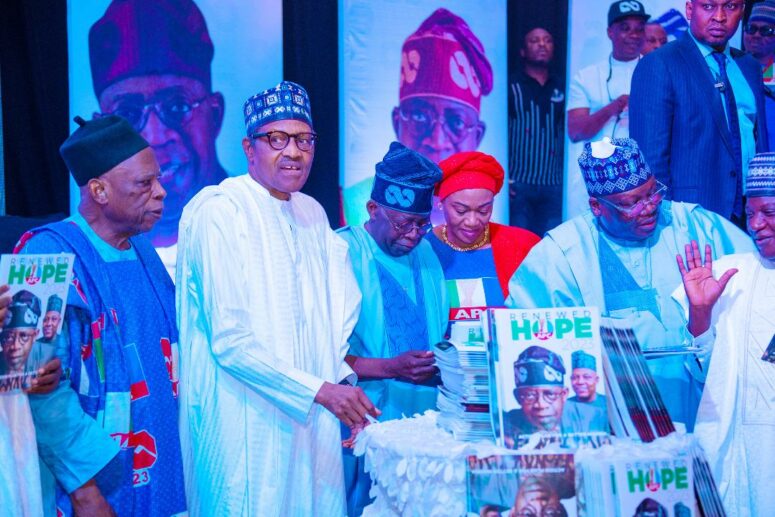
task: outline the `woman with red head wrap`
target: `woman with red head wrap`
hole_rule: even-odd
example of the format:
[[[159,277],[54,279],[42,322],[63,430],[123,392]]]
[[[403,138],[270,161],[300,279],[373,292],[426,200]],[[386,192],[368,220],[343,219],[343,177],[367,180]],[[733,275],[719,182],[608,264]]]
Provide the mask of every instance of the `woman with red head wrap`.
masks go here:
[[[504,181],[504,169],[492,156],[479,152],[460,152],[438,163],[443,173],[442,180],[436,185],[436,193],[441,201],[445,223],[436,227],[427,237],[434,249],[444,270],[450,297],[450,320],[478,319],[480,311],[488,307],[503,307],[508,293],[508,281],[528,252],[540,239],[537,235],[524,229],[506,226],[490,222],[495,194],[500,191]]]

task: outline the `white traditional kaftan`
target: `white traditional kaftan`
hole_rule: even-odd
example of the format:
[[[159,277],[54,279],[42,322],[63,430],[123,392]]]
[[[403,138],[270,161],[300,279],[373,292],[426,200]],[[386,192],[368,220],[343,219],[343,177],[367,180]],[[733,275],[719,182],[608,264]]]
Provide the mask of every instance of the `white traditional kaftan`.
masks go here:
[[[757,252],[724,256],[712,264],[716,278],[729,268],[737,268],[739,272],[733,276],[713,310],[713,319],[709,331],[695,339],[695,343],[712,349],[704,391],[701,399],[694,431],[707,455],[728,516],[733,517],[748,517],[771,516],[775,510],[775,490],[772,483],[775,470],[775,364],[761,359],[775,333],[775,263],[762,258]],[[688,316],[688,307],[682,286],[674,294],[674,298],[681,302]]]
[[[302,193],[293,193],[288,202],[274,198],[249,175],[225,179],[220,185],[205,188],[186,206],[180,224],[177,273],[178,322],[180,330],[180,430],[190,515],[257,516],[313,515],[344,516],[345,504],[339,423],[334,415],[313,400],[324,381],[335,383],[355,375],[344,361],[348,338],[357,320],[361,297],[351,269],[347,244],[330,229],[325,213],[318,203]]]
[[[0,459],[0,514],[10,517],[35,517],[43,515],[41,488],[41,481],[35,431],[28,401],[27,395],[20,392],[0,394]]]

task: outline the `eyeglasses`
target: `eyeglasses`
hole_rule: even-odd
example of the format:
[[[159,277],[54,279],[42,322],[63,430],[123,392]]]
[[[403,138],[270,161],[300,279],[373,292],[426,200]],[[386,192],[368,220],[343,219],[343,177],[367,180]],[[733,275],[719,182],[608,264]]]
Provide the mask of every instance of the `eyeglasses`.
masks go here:
[[[423,219],[418,221],[413,220],[409,220],[398,222],[394,221],[385,211],[385,216],[395,231],[401,235],[407,235],[416,229],[420,235],[425,235],[431,230],[432,226],[431,222],[427,219]]]
[[[719,6],[727,13],[734,13],[741,9],[743,5],[743,2],[726,2],[722,4],[717,4],[713,3],[707,2],[698,2],[701,9],[707,12],[715,12]]]
[[[567,515],[567,513],[564,508],[560,508],[553,506],[545,506],[540,509],[540,513],[537,513],[534,509],[529,507],[518,510],[515,516],[518,517],[561,517]]]
[[[768,37],[772,36],[775,31],[775,27],[768,25],[757,25],[749,24],[744,27],[744,32],[749,35],[754,35],[758,33],[763,37]]]
[[[146,125],[151,110],[153,110],[164,124],[171,129],[180,129],[191,120],[193,110],[200,106],[207,96],[191,101],[179,96],[172,97],[145,103],[135,101],[131,99],[121,100],[112,111],[100,114],[104,116],[117,115],[127,120],[137,132],[141,132]]]
[[[285,149],[288,145],[292,137],[295,140],[297,148],[302,151],[308,152],[313,148],[318,137],[315,133],[304,132],[306,133],[289,134],[283,131],[271,131],[263,133],[257,133],[250,136],[253,140],[266,137],[269,144],[272,148],[279,151]]]
[[[436,124],[440,123],[443,129],[453,144],[461,142],[476,127],[476,123],[469,123],[465,120],[464,115],[453,109],[449,109],[445,110],[441,117],[436,113],[430,110],[424,109],[412,109],[401,107],[399,109],[399,116],[406,124],[411,137],[416,139],[425,137],[431,134]]]
[[[519,389],[517,397],[521,405],[527,404],[530,405],[535,404],[538,400],[539,396],[541,396],[544,402],[552,403],[559,399],[565,390],[561,389],[540,389],[536,390],[530,389]]]
[[[600,197],[595,198],[599,201],[610,206],[618,211],[628,217],[635,217],[641,213],[648,203],[649,205],[655,206],[663,200],[667,190],[667,186],[658,181],[656,183],[657,189],[646,197],[636,202],[635,204],[627,206],[612,202]]]
[[[1,341],[5,344],[12,343],[18,340],[21,344],[25,345],[30,342],[35,335],[35,331],[8,330],[2,334]]]

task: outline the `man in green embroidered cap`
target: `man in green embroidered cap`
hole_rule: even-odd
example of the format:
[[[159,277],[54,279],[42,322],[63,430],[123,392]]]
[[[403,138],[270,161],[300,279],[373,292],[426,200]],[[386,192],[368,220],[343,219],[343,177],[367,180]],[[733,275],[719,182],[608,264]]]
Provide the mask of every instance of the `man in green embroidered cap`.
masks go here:
[[[592,405],[606,411],[606,396],[597,393],[597,385],[600,379],[597,370],[597,362],[595,357],[581,350],[577,350],[571,354],[572,367],[571,378],[571,386],[575,395],[568,400],[572,401]]]
[[[48,299],[42,327],[42,338],[48,341],[52,341],[58,332],[61,319],[61,312],[63,304],[63,300],[58,295],[53,295]]]
[[[430,216],[434,186],[442,177],[441,169],[429,159],[397,142],[392,142],[382,161],[375,165],[376,173],[370,200],[365,205],[370,217],[362,227],[344,227],[337,232],[350,245],[350,257],[357,282],[364,296],[357,324],[349,339],[350,351],[346,359],[358,376],[360,385],[370,400],[382,410],[381,421],[394,419],[436,408],[437,395],[434,360],[430,345],[442,341],[447,324],[448,310],[443,270],[431,246],[423,237],[431,229]],[[360,515],[369,500],[371,480],[364,470],[364,457],[355,457],[349,449],[344,449],[345,488],[347,492],[348,515]]]
[[[17,248],[31,254],[68,252],[76,255],[65,317],[67,331],[59,336],[64,342],[57,351],[71,377],[50,394],[29,397],[43,467],[45,513],[64,515],[143,515],[161,517],[186,512],[177,421],[177,330],[175,320],[174,286],[146,234],[162,217],[166,193],[159,181],[160,167],[149,144],[123,118],[111,115],[87,122],[76,116],[79,127],[62,145],[59,152],[80,188],[80,206],[68,219],[39,228],[23,236]],[[57,300],[48,300],[47,309],[55,309]]]

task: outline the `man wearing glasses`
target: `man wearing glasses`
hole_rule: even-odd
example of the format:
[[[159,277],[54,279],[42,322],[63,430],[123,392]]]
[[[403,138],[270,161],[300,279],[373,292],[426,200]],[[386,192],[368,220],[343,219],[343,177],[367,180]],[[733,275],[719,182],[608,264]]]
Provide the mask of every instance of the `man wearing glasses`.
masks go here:
[[[402,52],[399,98],[399,105],[392,110],[392,122],[398,141],[437,163],[451,155],[461,151],[475,151],[484,137],[485,123],[479,120],[481,98],[489,94],[493,86],[493,73],[482,44],[464,20],[446,9],[440,8],[433,12],[403,44]]]
[[[89,34],[89,47],[93,84],[101,112],[94,116],[116,114],[126,119],[150,144],[161,167],[161,182],[167,193],[164,213],[161,219],[148,234],[174,279],[175,253],[179,218],[186,203],[204,186],[218,183],[228,175],[217,158],[215,142],[224,117],[224,99],[220,92],[212,92],[211,69],[214,49],[202,14],[192,0],[165,0],[149,2],[138,0],[121,1],[113,0],[101,18],[92,27]]]
[[[380,420],[389,420],[435,408],[437,393],[434,380],[437,371],[430,345],[443,339],[448,317],[448,309],[442,268],[430,244],[422,238],[431,229],[430,216],[434,186],[443,174],[438,166],[427,158],[397,142],[393,142],[383,160],[376,165],[376,174],[370,200],[365,204],[370,218],[362,227],[345,227],[338,232],[348,243],[355,276],[364,297],[358,322],[349,340],[350,350],[347,360],[359,378],[359,382],[369,398],[383,411]],[[364,458],[354,456],[350,450],[344,449],[345,475],[349,515],[359,515],[369,502],[370,476],[364,472]]]
[[[679,306],[671,300],[671,294],[682,281],[674,260],[687,243],[693,240],[711,245],[714,257],[752,249],[752,243],[746,235],[724,218],[697,205],[664,200],[669,191],[652,174],[636,142],[631,139],[606,140],[586,145],[578,160],[589,197],[589,210],[552,230],[532,249],[510,281],[508,306],[522,308],[576,306],[598,306],[603,316],[621,319],[633,329],[642,350],[678,346],[686,337],[686,321]],[[689,355],[649,360],[648,364],[673,421],[681,422],[692,428],[702,385],[688,374],[684,362],[694,360]]]
[[[773,89],[775,85],[775,1],[771,0],[764,1],[754,4],[748,22],[744,27],[743,36],[744,48],[760,63],[764,80],[765,109],[767,117],[767,126],[774,129],[768,132],[770,150],[775,149],[775,93]]]
[[[764,104],[761,68],[753,57],[729,46],[729,41],[736,31],[744,11],[744,2],[740,0],[688,0],[686,4],[686,16],[689,21],[689,29],[685,35],[643,58],[634,73],[630,103],[632,137],[639,143],[657,179],[669,187],[669,195],[675,200],[697,203],[730,219],[741,228],[745,228],[744,213],[745,178],[749,161],[756,152],[766,151],[769,146]]]
[[[185,207],[180,226],[177,293],[181,364],[181,432],[188,502],[193,514],[298,515],[344,515],[345,497],[339,420],[349,427],[363,424],[367,413],[374,417],[380,414],[361,389],[350,384],[356,376],[345,361],[349,338],[359,315],[361,296],[350,263],[347,244],[331,230],[323,208],[314,199],[299,192],[310,174],[316,143],[307,91],[295,83],[285,81],[246,100],[243,110],[248,134],[242,142],[249,172],[204,189]]]
[[[530,435],[537,432],[554,433],[597,432],[608,432],[609,429],[605,411],[590,406],[568,401],[567,396],[569,391],[565,384],[566,370],[562,358],[552,351],[540,346],[530,346],[522,352],[514,363],[515,388],[514,395],[520,407],[509,411],[504,416],[504,433],[507,445],[511,448],[518,448],[528,440]]]

